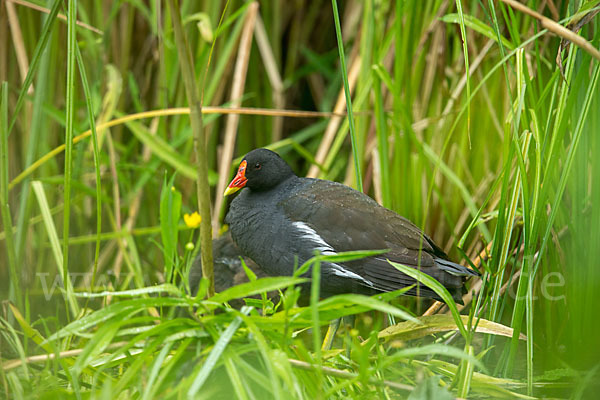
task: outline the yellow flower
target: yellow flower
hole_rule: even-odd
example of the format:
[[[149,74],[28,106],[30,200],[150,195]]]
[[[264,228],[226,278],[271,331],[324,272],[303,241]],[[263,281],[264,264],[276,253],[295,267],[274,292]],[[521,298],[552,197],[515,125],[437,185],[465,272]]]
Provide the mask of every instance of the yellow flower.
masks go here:
[[[190,215],[191,214],[184,214],[184,221],[187,227],[192,228],[192,229],[196,228],[200,225],[201,221],[201,217],[198,212],[195,212]]]

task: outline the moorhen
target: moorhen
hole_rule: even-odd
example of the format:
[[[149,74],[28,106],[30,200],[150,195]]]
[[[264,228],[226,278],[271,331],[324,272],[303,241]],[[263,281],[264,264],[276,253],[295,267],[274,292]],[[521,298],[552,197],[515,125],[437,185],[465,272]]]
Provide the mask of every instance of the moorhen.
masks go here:
[[[232,238],[246,256],[252,259],[270,276],[292,275],[295,265],[301,265],[319,252],[325,256],[347,251],[390,249],[384,254],[342,263],[321,263],[321,297],[347,293],[356,293],[368,295],[400,289],[417,283],[414,279],[402,273],[390,264],[388,260],[419,269],[434,278],[447,288],[457,302],[462,302],[464,280],[479,273],[448,260],[447,256],[434,242],[409,220],[382,206],[366,195],[340,183],[317,179],[298,177],[284,160],[274,152],[261,148],[249,152],[242,161],[234,178],[225,190],[225,196],[244,188],[231,204],[225,220],[229,225]],[[432,289],[422,285],[411,288],[406,294],[442,300]],[[305,276],[310,277],[310,270]]]
[[[229,233],[226,233],[212,241],[213,255],[214,280],[215,290],[218,293],[222,292],[229,288],[250,281],[242,265],[242,257],[248,268],[253,271],[257,278],[263,278],[269,276],[257,265],[253,261],[246,257],[244,258],[240,250],[233,241]],[[191,295],[195,296],[198,290],[202,274],[201,254],[199,252],[189,271],[189,282]],[[245,304],[243,300],[239,299],[233,299],[228,302],[234,308],[239,309]],[[279,300],[279,293],[274,291],[268,293],[268,296],[276,305]],[[260,299],[260,295],[248,296],[252,298]]]

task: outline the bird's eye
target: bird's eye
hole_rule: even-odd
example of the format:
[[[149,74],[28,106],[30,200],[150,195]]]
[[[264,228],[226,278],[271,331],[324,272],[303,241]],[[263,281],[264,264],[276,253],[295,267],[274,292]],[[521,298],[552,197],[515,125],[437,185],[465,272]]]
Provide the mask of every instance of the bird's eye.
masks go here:
[[[262,167],[260,163],[257,162],[254,167],[256,170],[262,169],[260,168]]]

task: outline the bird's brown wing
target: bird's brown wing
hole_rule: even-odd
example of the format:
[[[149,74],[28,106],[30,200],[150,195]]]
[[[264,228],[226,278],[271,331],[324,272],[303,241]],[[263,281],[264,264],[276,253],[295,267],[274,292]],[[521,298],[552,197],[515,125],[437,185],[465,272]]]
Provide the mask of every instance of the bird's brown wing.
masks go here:
[[[315,180],[311,185],[280,203],[285,215],[293,222],[305,224],[317,233],[321,239],[337,252],[361,250],[389,249],[384,255],[343,263],[344,267],[368,280],[376,290],[389,291],[416,284],[414,279],[402,273],[388,263],[388,260],[419,269],[433,277],[449,289],[457,289],[462,287],[463,279],[440,268],[435,259],[446,256],[420,229],[403,217],[379,205],[367,196],[343,185],[325,181]],[[427,297],[439,298],[431,289],[421,286],[419,295]],[[413,289],[414,295],[417,289]]]

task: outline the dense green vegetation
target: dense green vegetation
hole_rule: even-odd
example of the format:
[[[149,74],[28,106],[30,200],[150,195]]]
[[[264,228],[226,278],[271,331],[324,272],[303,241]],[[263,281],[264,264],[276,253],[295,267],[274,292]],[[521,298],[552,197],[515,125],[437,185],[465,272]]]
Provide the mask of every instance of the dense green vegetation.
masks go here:
[[[600,381],[600,324],[597,295],[600,291],[600,110],[599,1],[525,1],[528,10],[493,1],[312,0],[282,1],[182,1],[179,9],[187,42],[177,39],[168,2],[9,0],[0,3],[0,212],[0,287],[3,302],[0,318],[1,395],[8,398],[306,398],[576,398],[593,398]],[[186,275],[199,249],[199,230],[185,225],[183,215],[199,210],[197,197],[209,191],[201,183],[188,104],[193,87],[183,79],[185,68],[196,76],[197,96],[204,106],[203,127],[215,232],[221,232],[226,205],[221,194],[241,155],[262,145],[278,151],[302,175],[316,176],[360,187],[377,201],[416,222],[456,260],[481,270],[484,278],[470,282],[464,308],[451,302],[448,307],[391,293],[374,298],[346,295],[313,302],[305,308],[295,306],[299,277],[256,278],[249,272],[251,282],[211,296],[206,280],[195,297],[188,292]],[[357,314],[355,326],[342,326],[329,349],[320,349],[325,327],[331,318]],[[262,293],[237,311],[227,302]],[[281,289],[282,300],[274,305],[264,293]],[[194,65],[179,55],[188,44]],[[350,95],[353,119],[345,116]],[[241,115],[228,109],[245,106]]]

